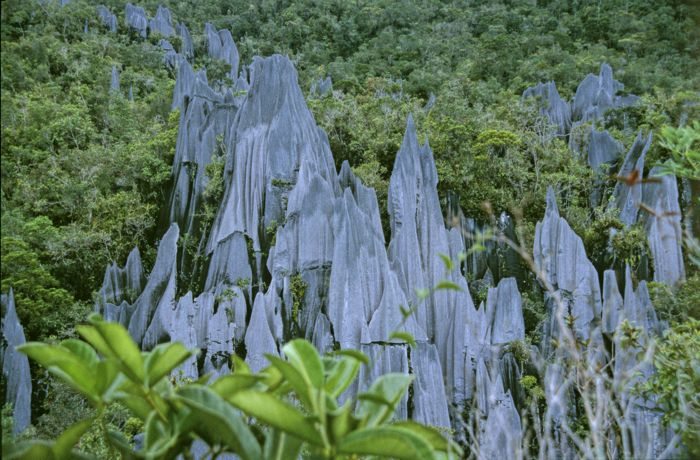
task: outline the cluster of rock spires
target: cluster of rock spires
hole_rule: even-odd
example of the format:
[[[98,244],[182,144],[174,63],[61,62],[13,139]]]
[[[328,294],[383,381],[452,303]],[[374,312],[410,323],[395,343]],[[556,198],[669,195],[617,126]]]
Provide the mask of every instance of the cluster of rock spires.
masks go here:
[[[230,354],[239,352],[255,371],[266,366],[265,353],[280,354],[281,346],[292,337],[307,337],[322,353],[339,347],[361,349],[373,363],[362,370],[354,392],[363,391],[377,377],[390,371],[415,374],[412,392],[399,405],[396,416],[455,430],[465,440],[463,414],[474,406],[482,458],[514,458],[523,442],[521,369],[512,348],[526,340],[519,281],[523,276],[516,251],[492,242],[449,271],[440,256],[456,259],[474,245],[479,226],[452,201],[444,218],[437,193],[438,176],[429,144],[420,145],[411,116],[391,174],[388,204],[392,238],[385,242],[375,191],[363,185],[345,162],[337,174],[326,134],[316,124],[299,87],[294,66],[285,56],[257,57],[239,72],[239,55],[229,31],[205,25],[208,55],[230,64],[232,85],[210,84],[204,70],[195,72],[189,63],[195,52],[185,24],[174,25],[168,8],[160,7],[151,20],[142,8],[127,3],[124,22],[141,36],[159,33],[166,63],[178,72],[172,107],[181,112],[167,213],[169,222],[148,277],[135,247],[122,269],[115,263],[107,268],[96,308],[107,319],[122,323],[145,350],[172,339],[201,350],[203,359],[187,361],[180,369],[185,378],[228,373]],[[575,336],[602,346],[602,335],[612,336],[624,318],[651,334],[660,330],[644,281],[635,289],[628,269],[622,296],[613,270],[604,272],[602,292],[597,271],[585,253],[582,242],[558,211],[554,189],[548,190],[545,218],[537,224],[533,253],[549,309],[542,349],[530,352],[554,360],[542,378],[556,443],[547,456],[571,458],[574,452],[560,431],[573,410],[556,348],[548,344],[562,334],[559,309],[575,318],[572,329]],[[673,285],[684,278],[677,187],[673,176],[647,184],[619,185],[611,201],[627,226],[644,220],[654,258],[654,279]],[[523,96],[543,98],[542,111],[560,136],[571,136],[576,126],[602,116],[606,109],[633,104],[635,98],[616,96],[622,85],[612,79],[611,67],[602,65],[600,76],[586,76],[571,103],[562,101],[553,82],[528,89]],[[8,401],[14,403],[17,430],[29,424],[29,370],[26,358],[12,348],[24,341],[11,294],[3,298],[4,372],[8,377]],[[651,405],[631,397],[627,415],[634,421],[633,453],[655,456],[667,435]],[[624,149],[609,133],[590,129],[586,150],[591,168],[614,163]],[[213,221],[203,219],[209,177],[206,167],[216,161],[223,163],[224,192]],[[619,175],[643,171],[644,157],[652,138],[639,135],[623,162]],[[467,276],[489,285],[486,301],[475,306],[469,290]],[[634,353],[619,354],[615,371],[621,374],[637,365]],[[97,14],[111,33],[117,30],[116,16],[101,6]],[[515,240],[512,221],[505,213],[499,219],[499,231]],[[319,97],[333,88],[329,78],[315,83],[311,93]],[[416,340],[414,347],[390,336],[397,330],[409,332]],[[444,279],[460,289],[438,289],[425,295],[417,290],[434,287]],[[642,200],[657,213],[640,217],[638,210]],[[179,53],[166,39],[176,34],[183,40]],[[117,67],[112,70],[112,90],[120,90]],[[415,313],[406,317],[401,309],[414,307]],[[585,148],[572,141],[575,153]]]

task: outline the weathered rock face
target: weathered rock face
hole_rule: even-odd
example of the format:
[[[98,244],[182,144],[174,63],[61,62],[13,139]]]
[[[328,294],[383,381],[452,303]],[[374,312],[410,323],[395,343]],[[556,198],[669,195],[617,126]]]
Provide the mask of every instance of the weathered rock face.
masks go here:
[[[32,384],[28,359],[26,355],[16,351],[16,347],[25,343],[25,335],[16,312],[14,297],[12,289],[8,293],[1,296],[2,316],[2,334],[3,342],[0,348],[1,353],[0,358],[2,362],[2,371],[6,386],[5,403],[12,404],[14,424],[13,429],[15,434],[22,432],[31,423],[31,402]]]
[[[172,21],[171,14],[168,8],[159,5],[155,17],[149,20],[148,25],[149,34],[157,34],[165,38],[173,36],[177,33],[176,32]]]
[[[110,92],[115,92],[115,93],[120,91],[120,75],[119,71],[116,66],[112,66],[111,75],[110,88]]]
[[[679,204],[677,180],[673,175],[661,175],[659,167],[655,167],[649,172],[648,181],[644,184],[643,201],[649,211],[644,213],[650,251],[654,261],[654,281],[663,282],[671,286],[675,286],[685,278],[685,272],[682,249],[681,211]]]
[[[574,319],[574,327],[577,334],[584,339],[588,338],[595,318],[599,318],[602,306],[597,272],[586,255],[582,240],[573,231],[567,222],[559,214],[553,188],[547,190],[547,204],[544,220],[536,224],[533,254],[535,266],[543,283],[552,292],[558,292],[561,302],[551,302],[550,306],[557,308],[564,306],[566,311],[562,312],[564,317],[571,315]],[[554,320],[545,336],[550,337],[555,336],[557,324]],[[550,319],[555,320],[555,314]]]
[[[518,455],[524,434],[518,410],[524,407],[520,365],[511,346],[526,339],[519,285],[526,277],[516,251],[489,241],[484,252],[472,251],[462,266],[448,271],[439,256],[455,259],[478,243],[479,224],[463,215],[452,199],[445,219],[438,199],[436,166],[429,145],[419,143],[411,116],[390,179],[388,208],[392,240],[385,242],[375,191],[362,185],[346,161],[337,174],[326,134],[318,128],[305,102],[291,61],[281,56],[257,58],[239,73],[239,55],[229,32],[206,24],[207,55],[230,64],[233,86],[210,84],[204,71],[195,73],[188,61],[194,54],[193,42],[184,24],[173,25],[167,9],[160,9],[148,27],[182,37],[180,53],[163,41],[166,63],[178,71],[172,107],[180,110],[180,123],[172,174],[173,186],[166,213],[170,226],[160,243],[155,264],[146,281],[137,249],[130,255],[125,267],[108,266],[97,307],[107,318],[121,321],[145,350],[163,341],[177,340],[202,350],[203,360],[187,360],[178,371],[190,379],[209,371],[216,377],[229,372],[230,354],[239,352],[255,371],[267,366],[266,353],[279,355],[283,343],[295,337],[307,337],[322,353],[338,347],[360,349],[370,356],[373,365],[362,369],[358,382],[344,397],[366,389],[378,376],[388,372],[411,372],[416,376],[411,392],[400,403],[395,416],[455,429],[463,437],[463,412],[471,400],[479,409],[479,441],[485,458],[511,458]],[[545,218],[536,225],[534,261],[548,294],[549,315],[543,343],[559,334],[558,309],[572,316],[576,335],[599,345],[626,317],[651,330],[659,330],[643,283],[631,294],[620,295],[614,271],[605,272],[602,299],[597,272],[587,257],[582,242],[558,211],[553,189],[548,190]],[[557,135],[570,135],[573,124],[601,116],[605,110],[632,102],[615,95],[620,88],[605,65],[600,76],[590,76],[582,83],[571,105],[561,99],[553,82],[526,90],[524,97],[541,97],[541,111],[556,127]],[[573,458],[573,449],[561,428],[570,415],[571,394],[564,367],[554,364],[541,376],[555,441],[547,455],[552,458]],[[680,224],[656,216],[646,219],[660,280],[682,279],[682,255],[663,236]],[[617,160],[623,147],[607,133],[589,129],[585,152],[591,168],[604,169]],[[224,193],[213,220],[201,219],[212,167],[219,165]],[[665,178],[647,189],[654,209],[678,209],[673,179]],[[643,198],[641,190],[618,189],[614,198],[629,226],[638,220],[635,205]],[[623,163],[620,176],[642,171],[646,145],[640,136]],[[477,308],[470,297],[466,274],[490,287],[486,302]],[[498,231],[514,240],[514,222],[504,213],[498,219]],[[129,26],[137,30],[144,12],[128,5]],[[417,342],[413,347],[390,336],[396,330],[410,333]],[[319,97],[329,89],[330,79],[317,82],[312,94]],[[432,288],[445,279],[452,288],[419,294],[415,290]],[[649,422],[649,407],[630,415]],[[556,355],[557,350],[546,350],[545,356]]]
[[[100,5],[97,9],[98,16],[103,25],[112,33],[116,33],[118,25],[116,16],[110,10],[104,6]]]
[[[624,85],[613,78],[612,68],[606,63],[601,65],[600,72],[598,76],[591,74],[587,75],[578,87],[571,105],[572,118],[577,121],[588,121],[600,118],[607,109],[625,107],[637,103],[638,97],[634,96],[618,96],[617,93],[623,89]]]
[[[239,57],[238,50],[229,31],[225,29],[217,31],[215,27],[208,22],[205,26],[205,33],[207,37],[207,45],[208,55],[212,58],[221,60],[232,66],[229,72],[229,76],[234,82],[238,75]]]
[[[135,31],[143,38],[147,38],[148,23],[148,19],[144,9],[133,5],[131,3],[127,3],[125,7],[125,21],[128,27]]]
[[[616,185],[613,195],[614,203],[610,205],[617,208],[620,213],[620,220],[627,226],[633,225],[637,220],[638,215],[642,198],[642,181],[646,154],[651,146],[652,136],[650,132],[645,141],[640,131],[637,136],[632,146],[627,154],[621,167],[618,173],[619,181]]]
[[[552,125],[556,127],[556,134],[559,136],[564,136],[570,131],[571,125],[571,110],[568,103],[561,98],[553,81],[546,83],[541,83],[525,90],[522,96],[524,98],[534,98],[538,99],[539,112],[549,120]]]

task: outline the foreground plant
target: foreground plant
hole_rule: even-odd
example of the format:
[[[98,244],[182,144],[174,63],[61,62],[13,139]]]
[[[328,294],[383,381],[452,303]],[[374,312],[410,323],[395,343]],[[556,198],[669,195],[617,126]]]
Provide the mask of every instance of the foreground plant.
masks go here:
[[[456,458],[461,455],[458,447],[434,429],[411,421],[391,421],[396,406],[409,387],[413,376],[401,374],[387,374],[377,379],[367,392],[359,394],[356,398],[340,398],[356,379],[361,365],[369,360],[360,352],[345,349],[332,356],[321,357],[313,346],[305,340],[293,340],[283,347],[284,359],[269,354],[270,366],[258,373],[252,372],[245,362],[234,355],[234,372],[208,384],[209,375],[194,382],[176,384],[171,377],[176,368],[194,354],[179,343],[160,344],[149,352],[141,352],[122,325],[103,321],[98,315],[92,315],[88,325],[78,327],[77,331],[84,340],[68,339],[57,345],[33,342],[18,348],[86,398],[96,410],[96,415],[72,425],[55,441],[34,440],[11,446],[4,454],[5,458],[31,459],[92,458],[74,448],[92,425],[101,424],[102,435],[114,453],[126,458],[170,459],[182,454],[186,458],[193,458],[192,443],[197,440],[203,443],[205,454],[214,458],[223,453],[234,453],[243,459],[341,458],[366,455],[407,459]],[[121,433],[109,429],[102,421],[105,410],[116,403],[125,406],[144,423],[143,445],[137,450]]]

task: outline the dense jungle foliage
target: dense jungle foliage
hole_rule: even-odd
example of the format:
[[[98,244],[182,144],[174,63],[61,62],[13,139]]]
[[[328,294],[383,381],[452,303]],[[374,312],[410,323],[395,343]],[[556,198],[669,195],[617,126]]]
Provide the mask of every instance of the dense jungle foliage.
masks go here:
[[[377,191],[381,209],[385,212],[389,177],[409,113],[413,114],[421,136],[428,140],[436,156],[441,198],[456,191],[465,214],[486,222],[504,210],[516,216],[524,247],[531,248],[535,224],[544,214],[546,186],[559,184],[561,213],[584,240],[588,254],[601,266],[641,263],[646,250],[643,233],[633,228],[620,233],[607,253],[607,230],[622,224],[603,208],[590,210],[588,200],[593,174],[582,159],[572,155],[563,139],[549,138],[533,104],[521,101],[522,91],[538,82],[554,80],[563,99],[569,99],[584,76],[608,61],[627,92],[642,97],[640,105],[607,113],[603,125],[628,148],[639,129],[657,134],[646,161],[649,166],[665,162],[674,156],[674,143],[655,141],[674,134],[668,127],[689,126],[700,117],[700,9],[693,0],[534,0],[530,1],[450,0],[210,0],[144,0],[136,3],[152,14],[160,3],[170,8],[175,20],[186,22],[199,50],[207,47],[202,32],[206,21],[231,30],[245,65],[254,55],[287,54],[294,60],[305,92],[317,78],[332,76],[334,92],[321,97],[309,95],[308,102],[318,124],[327,132],[338,168],[347,159],[358,176]],[[145,268],[153,265],[155,245],[165,229],[160,211],[167,196],[179,114],[170,111],[175,75],[162,65],[162,53],[155,39],[142,40],[123,25],[124,0],[100,1],[118,15],[119,33],[109,35],[99,21],[92,2],[74,0],[61,8],[56,1],[3,0],[1,33],[2,293],[12,287],[27,340],[56,341],[76,336],[75,327],[90,311],[106,265],[116,259],[121,265],[135,244],[141,249]],[[655,304],[662,318],[678,328],[661,351],[671,356],[683,352],[679,337],[697,337],[700,283],[699,267],[688,261],[688,282],[676,289],[654,286]],[[91,409],[45,373],[35,369],[35,435],[53,438]],[[540,301],[526,302],[525,312],[531,336],[545,310]],[[109,92],[111,65],[120,67],[122,93]],[[194,67],[208,66],[210,79],[224,79],[225,71],[199,57]],[[124,413],[109,414],[123,432],[134,431]],[[686,169],[686,186],[700,179],[698,169]],[[684,204],[686,212],[698,204],[696,195]],[[615,187],[615,178],[604,178],[608,187]],[[661,374],[673,380],[674,372]]]

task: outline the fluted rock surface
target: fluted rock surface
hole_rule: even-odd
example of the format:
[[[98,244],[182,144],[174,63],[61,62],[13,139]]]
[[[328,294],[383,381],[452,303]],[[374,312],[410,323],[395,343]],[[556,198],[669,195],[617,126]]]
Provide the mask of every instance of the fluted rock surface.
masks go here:
[[[125,21],[128,27],[134,30],[143,38],[147,37],[148,24],[149,24],[147,15],[142,7],[135,6],[128,2],[125,7]]]
[[[112,33],[116,33],[118,26],[116,15],[111,12],[107,7],[100,5],[97,9],[98,16],[103,25]]]
[[[536,98],[540,114],[544,116],[551,124],[556,127],[556,134],[559,136],[565,136],[569,131],[571,127],[571,110],[568,103],[561,98],[553,81],[546,83],[541,83],[533,87],[527,88],[522,95],[523,98]]]
[[[175,35],[176,33],[173,23],[170,11],[168,8],[162,6],[158,6],[155,17],[149,20],[148,25],[149,34],[157,34],[163,37],[170,37]]]
[[[647,182],[644,184],[643,201],[647,211],[644,215],[650,251],[654,262],[654,281],[663,282],[671,286],[675,286],[685,278],[685,271],[682,248],[681,212],[679,204],[678,189],[676,178],[672,175],[662,175],[659,167],[654,167],[649,173]]]
[[[16,347],[25,343],[25,336],[16,311],[13,291],[11,288],[9,293],[1,295],[2,317],[2,334],[3,342],[0,348],[1,353],[0,358],[2,362],[2,371],[5,382],[5,402],[13,405],[13,430],[16,435],[26,429],[31,421],[31,405],[32,383],[30,372],[29,363],[27,356],[17,351]]]
[[[574,317],[574,328],[578,335],[584,339],[588,338],[594,319],[600,317],[602,305],[597,272],[587,257],[581,238],[575,234],[565,219],[560,217],[553,188],[547,190],[547,205],[544,219],[536,224],[533,254],[536,269],[547,289],[559,291],[559,301],[550,302],[553,309],[563,308],[562,317],[570,316]],[[557,327],[559,313],[549,315],[552,322],[550,329],[553,335]]]

